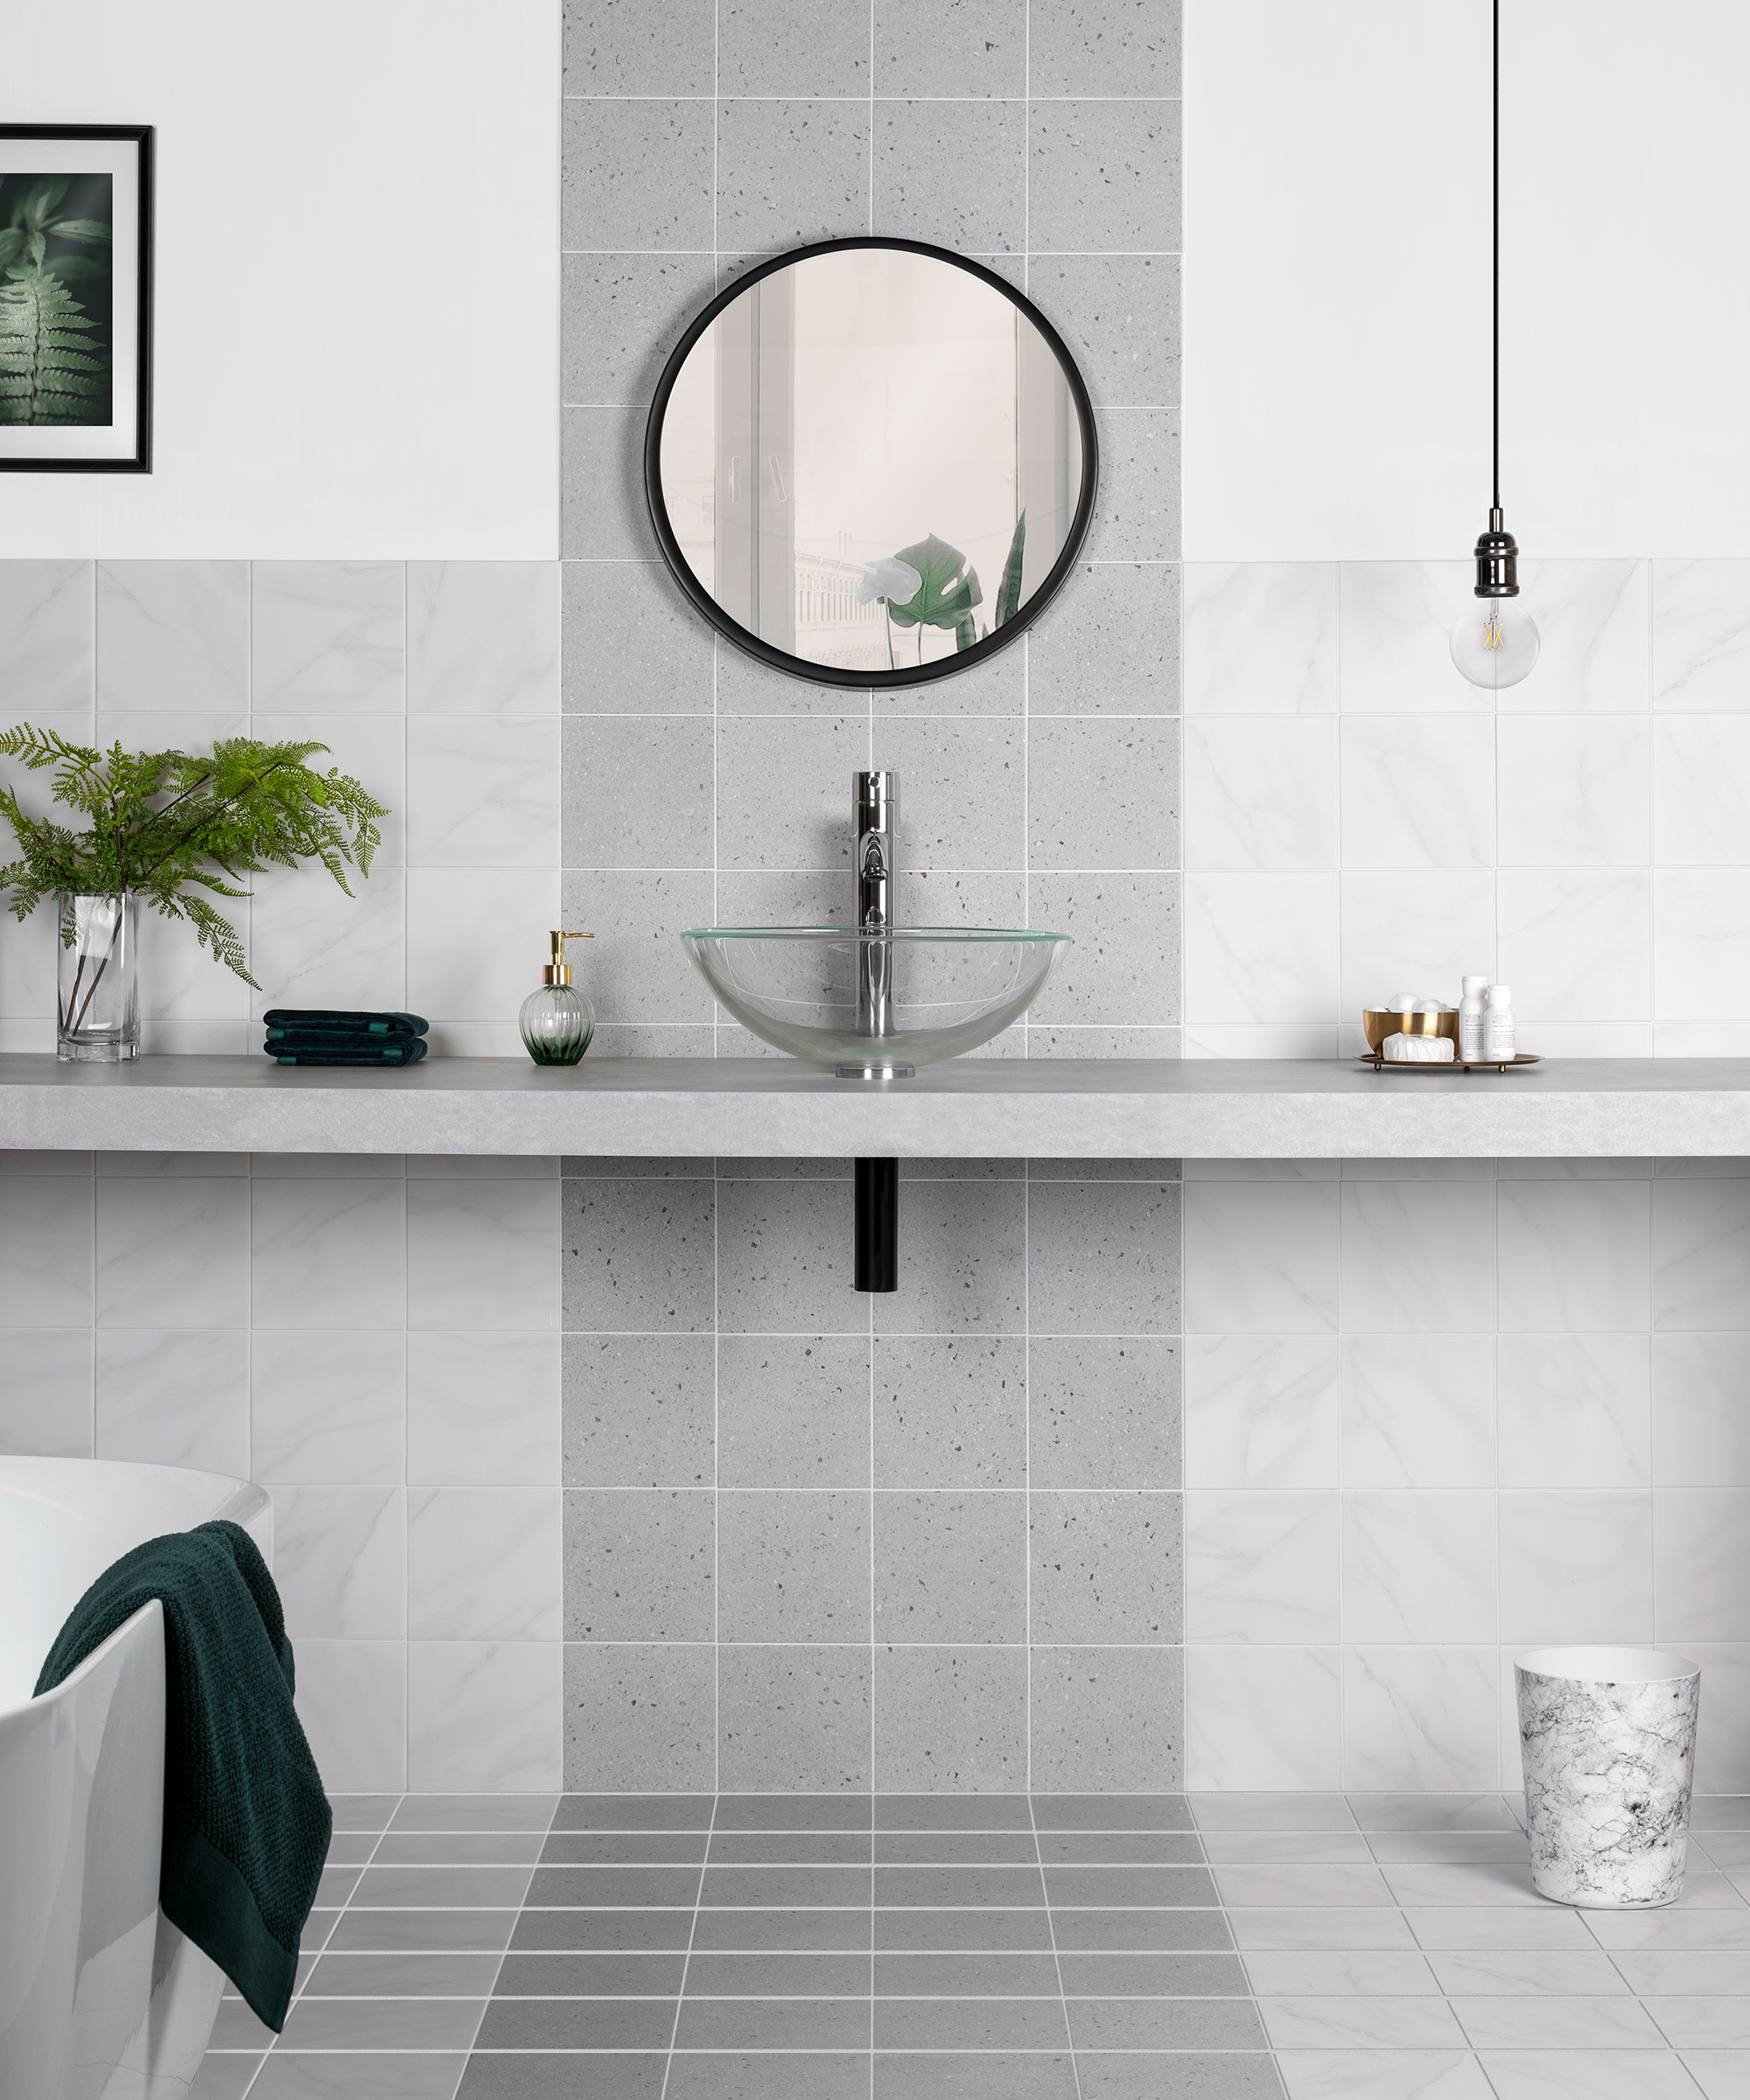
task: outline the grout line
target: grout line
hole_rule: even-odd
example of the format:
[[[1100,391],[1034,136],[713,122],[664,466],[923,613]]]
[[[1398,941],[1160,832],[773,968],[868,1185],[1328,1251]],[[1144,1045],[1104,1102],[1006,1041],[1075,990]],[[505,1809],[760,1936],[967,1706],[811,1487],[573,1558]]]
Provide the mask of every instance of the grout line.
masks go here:
[[[1054,1970],[1058,1982],[1060,2004],[1062,2012],[1066,2046],[1069,2054],[1073,2082],[1077,2100],[1082,2100],[1082,2089],[1074,2040],[1068,2020],[1067,1996],[1055,1931],[1055,1923],[1051,1894],[1046,1880],[1036,1815],[1032,1790],[1029,1785],[1026,1800]]]
[[[706,1833],[706,1844],[701,1862],[692,1920],[679,1988],[676,1994],[675,2016],[665,2066],[660,2100],[666,2100],[672,2071],[680,2021],[685,2001],[686,1983],[703,1904],[703,1885],[709,1865],[721,1795],[714,1789],[710,1823]]]

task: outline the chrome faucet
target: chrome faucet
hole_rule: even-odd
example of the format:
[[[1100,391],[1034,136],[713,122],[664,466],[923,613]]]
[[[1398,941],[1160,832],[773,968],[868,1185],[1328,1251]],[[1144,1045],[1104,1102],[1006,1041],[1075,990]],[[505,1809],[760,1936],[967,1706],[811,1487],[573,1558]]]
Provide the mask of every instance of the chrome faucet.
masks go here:
[[[854,774],[855,924],[858,934],[856,1026],[858,1036],[882,1037],[890,1032],[892,990],[892,945],[890,937],[893,924],[899,794],[897,775],[890,771],[858,771]]]

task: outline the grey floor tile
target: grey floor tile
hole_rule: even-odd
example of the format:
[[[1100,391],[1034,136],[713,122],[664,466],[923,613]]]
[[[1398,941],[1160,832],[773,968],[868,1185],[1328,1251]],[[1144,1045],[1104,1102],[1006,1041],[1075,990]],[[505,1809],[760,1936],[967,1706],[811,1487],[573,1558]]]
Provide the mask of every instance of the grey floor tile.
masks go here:
[[[699,1911],[693,1944],[695,1951],[842,1952],[870,1950],[872,1914],[868,1908],[834,1909]]]
[[[564,1831],[548,1836],[539,1855],[542,1866],[645,1866],[704,1864],[710,1838],[704,1830],[694,1831]]]
[[[1231,1997],[1250,1995],[1246,1973],[1237,1956],[1219,1953],[1096,1954],[1061,1953],[1057,1960],[1065,1997]]]
[[[278,2048],[293,2050],[467,2050],[473,2042],[486,2004],[484,1995],[475,1999],[451,1998],[305,1998],[290,2012]]]
[[[1068,2003],[1068,2018],[1074,2048],[1138,2049],[1264,2050],[1268,2044],[1256,2007],[1248,1998],[1145,1998],[1124,1997],[1110,1998],[1079,1998]]]
[[[250,2093],[250,2100],[453,2100],[467,2060],[462,2054],[363,2053],[299,2054],[276,2049],[266,2060]]]
[[[492,1991],[501,1957],[494,1952],[390,1954],[323,1953],[300,1989],[308,1997],[340,1996],[438,1997],[484,1998]]]
[[[476,2054],[470,2060],[456,2100],[661,2100],[668,2057],[662,2054]],[[358,2100],[377,2100],[365,2088]]]
[[[674,2056],[666,2089],[666,2100],[867,2100],[871,2090],[870,2057],[867,2053],[800,2054],[702,2053]]]
[[[1070,2055],[1006,2052],[988,2054],[877,2054],[874,2060],[873,2100],[990,2100],[1000,2094],[1004,2100],[1075,2100],[1077,2091]]]
[[[1147,1865],[1198,1864],[1205,1858],[1203,1841],[1195,1832],[1164,1831],[1122,1831],[1041,1832],[1038,1836],[1039,1854],[1046,1866]]]
[[[878,1909],[873,1912],[875,1946],[880,1951],[929,1950],[998,1951],[1048,1950],[1052,1943],[1049,1915],[1043,1907],[1036,1909]]]
[[[1048,1866],[1045,1870],[1046,1886],[1052,1906],[1099,1908],[1181,1905],[1208,1907],[1217,1901],[1214,1880],[1205,1868],[1186,1866],[1102,1866],[1086,1867]]]
[[[801,1795],[723,1795],[718,1801],[715,1830],[844,1830],[870,1829],[872,1815],[870,1798],[864,1795],[847,1797]]]
[[[864,1830],[798,1830],[794,1831],[719,1831],[711,1835],[710,1861],[712,1867],[732,1865],[860,1866],[866,1869],[871,1861],[871,1836]]]
[[[874,1991],[877,1997],[888,1997],[1060,1998],[1061,1992],[1057,1961],[1048,1953],[1019,1952],[993,1953],[878,1953],[874,1967]]]
[[[687,1998],[840,1998],[868,1994],[872,1963],[868,1953],[741,1953],[703,1952],[695,1950],[686,1970]]]
[[[868,1996],[837,1998],[696,1998],[690,1994],[683,2001],[674,2046],[681,2049],[719,2051],[802,2049],[818,2051],[858,2050],[869,2047],[871,2014]]]
[[[1144,2053],[1106,2054],[1078,2050],[1075,2060],[1082,2100],[1283,2100],[1283,2085],[1271,2056],[1262,2054],[1208,2054],[1185,2053],[1158,2054]],[[1376,2090],[1382,2100],[1417,2092],[1415,2084],[1391,2084],[1392,2066],[1382,2070],[1388,2083]],[[1453,2100],[1487,2100],[1486,2087],[1452,2088]],[[1334,2089],[1326,2084],[1307,2087],[1308,2092],[1328,2093]],[[1420,2090],[1431,2094],[1439,2089],[1424,2084]],[[1350,2088],[1360,2100],[1359,2088]]]
[[[222,2054],[210,2050],[201,2064],[189,2091],[188,2100],[242,2100],[256,2075],[262,2058],[250,2054]]]
[[[568,1794],[561,1796],[551,1823],[551,1830],[710,1830],[714,1802],[710,1795],[664,1795],[651,1796],[617,1795]]]
[[[878,2049],[956,2050],[1062,2050],[1070,2045],[1063,2005],[1046,1998],[883,1998],[875,2004],[874,2046]]]
[[[1182,1795],[1108,1795],[1078,1796],[1057,1794],[1033,1796],[1033,1811],[1039,1830],[1189,1830],[1194,1827],[1186,1797]]]
[[[1054,1911],[1052,1916],[1057,1947],[1064,1952],[1121,1951],[1124,1952],[1195,1951],[1230,1949],[1235,1942],[1227,1919],[1219,1909],[1173,1908],[1156,1909],[1099,1909]]]
[[[675,2001],[640,1996],[634,1998],[494,1998],[487,2008],[474,2044],[477,2049],[530,2050],[650,2050],[668,2048],[675,2029]]]
[[[897,1907],[923,1906],[962,1908],[984,1905],[1008,1908],[1042,1906],[1046,1902],[1043,1879],[1037,1863],[1024,1866],[877,1866],[874,1870],[874,1899],[877,1906]]]
[[[490,1987],[494,1997],[563,1998],[679,1996],[686,1966],[684,1953],[677,1952],[507,1953]]]
[[[1038,1847],[1031,1829],[1012,1830],[958,1831],[942,1830],[878,1831],[875,1834],[875,1860],[878,1866],[1006,1866],[1037,1867]]]
[[[503,1950],[519,1917],[514,1909],[450,1909],[348,1910],[341,1914],[325,1946],[327,1952],[382,1952],[456,1951]]]
[[[273,2045],[273,2034],[238,1997],[228,1994],[220,2000],[208,2047],[223,2051],[264,2051]]]
[[[873,1806],[874,1827],[878,1831],[975,1830],[1031,1830],[1033,1824],[1026,1796],[886,1795],[875,1796]]]
[[[362,1866],[379,1854],[379,1848],[386,1842],[381,1834],[373,1832],[345,1832],[337,1829],[332,1834],[326,1862],[331,1866]]]
[[[690,1908],[620,1912],[609,1910],[527,1910],[518,1920],[509,1945],[515,1951],[598,1951],[611,1952],[685,1950],[691,1937],[695,1912]]]
[[[350,1909],[444,1909],[514,1908],[523,1901],[531,1870],[524,1866],[374,1866],[365,1870],[350,1898]]]
[[[362,1870],[359,1867],[330,1863],[325,1866],[320,1874],[315,1900],[316,1908],[342,1907],[358,1886]]]
[[[871,1871],[867,1866],[710,1866],[705,1869],[700,1902],[703,1908],[851,1908],[869,1902]]]
[[[334,1830],[342,1832],[380,1832],[386,1829],[402,1797],[398,1795],[343,1795],[330,1796]]]
[[[370,1863],[373,1866],[532,1866],[541,1856],[545,1836],[540,1830],[488,1832],[428,1832],[389,1830],[377,1841]]]
[[[693,1906],[696,1902],[702,1870],[696,1866],[677,1867],[544,1866],[536,1869],[525,1900],[529,1908],[665,1908]]]
[[[557,1799],[556,1796],[486,1795],[461,1796],[412,1795],[403,1796],[388,1826],[396,1830],[449,1831],[546,1830],[550,1824]]]

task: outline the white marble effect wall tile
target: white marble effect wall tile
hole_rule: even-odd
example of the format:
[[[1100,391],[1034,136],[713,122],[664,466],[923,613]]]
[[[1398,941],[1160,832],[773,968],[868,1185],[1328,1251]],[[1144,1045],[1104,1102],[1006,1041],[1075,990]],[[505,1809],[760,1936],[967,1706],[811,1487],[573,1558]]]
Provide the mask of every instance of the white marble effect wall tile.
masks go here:
[[[1652,649],[1654,705],[1658,709],[1682,711],[1743,711],[1750,709],[1750,561],[1738,560],[1656,561],[1652,567]]]
[[[258,1331],[250,1341],[252,1477],[262,1481],[290,1484],[397,1482],[402,1478],[405,1438],[403,1337],[397,1333],[309,1328],[293,1332]]]
[[[1750,1488],[1750,1340],[1740,1334],[1673,1334],[1656,1336],[1652,1346],[1652,1477],[1660,1486]]]
[[[312,1308],[319,1308],[320,1324],[328,1328],[400,1328],[404,1321],[404,1219],[402,1182],[338,1178],[332,1180],[257,1180],[253,1183],[251,1225],[253,1315],[256,1326],[301,1329],[309,1323]]]
[[[240,1330],[99,1330],[94,1338],[94,1457],[189,1467],[244,1478],[251,1477],[248,1336]]]
[[[1508,1492],[1500,1496],[1501,1639],[1508,1643],[1647,1642],[1654,1639],[1653,1494],[1651,1491],[1567,1490]]]
[[[1750,1642],[1718,1643],[1690,1642],[1685,1650],[1701,1667],[1707,1687],[1709,1726],[1698,1734],[1694,1788],[1698,1793],[1750,1793]],[[1734,1886],[1742,1893],[1742,1869]]]
[[[241,1024],[248,1018],[251,990],[244,979],[220,962],[199,942],[194,928],[185,920],[171,920],[149,909],[141,909],[138,918],[138,992],[143,1029],[149,1022],[172,1026],[219,1022]],[[212,900],[248,945],[249,904],[245,900]]]
[[[1462,1184],[1430,1188],[1412,1182],[1345,1182],[1341,1188],[1343,1325],[1354,1331],[1432,1334],[1491,1332],[1494,1326],[1495,1199],[1492,1186]]]
[[[1334,1648],[1228,1648],[1199,1645],[1186,1648],[1186,1785],[1192,1790],[1334,1790],[1342,1784],[1340,1652]]]
[[[93,1457],[93,1336],[88,1329],[28,1329],[7,1328],[0,1352],[0,1452],[10,1455]]]
[[[408,858],[413,867],[550,869],[558,865],[560,847],[559,718],[500,716],[464,717],[445,714],[412,719],[407,728]]]
[[[1652,899],[1650,880],[1644,871],[1575,869],[1504,871],[1498,879],[1497,980],[1511,986],[1516,1012],[1531,1022],[1617,1021],[1650,1018],[1652,992]]]
[[[401,712],[404,705],[404,570],[397,562],[256,562],[251,575],[253,705],[258,709]]]
[[[1362,1008],[1408,990],[1450,998],[1464,974],[1495,975],[1495,878],[1487,872],[1411,871],[1386,872],[1346,872],[1341,879],[1341,1014],[1357,1026]]]
[[[520,1179],[506,1180],[412,1180],[408,1185],[407,1323],[410,1328],[553,1328],[559,1322],[560,1184],[556,1180],[536,1182]]]
[[[410,1482],[461,1485],[554,1483],[560,1479],[560,1340],[556,1331],[469,1333],[411,1333],[407,1339],[407,1467]]]
[[[556,562],[412,562],[407,570],[407,703],[410,714],[557,714],[559,705],[560,565]]]
[[[1629,1488],[1645,1485],[1654,1475],[1648,1340],[1640,1334],[1503,1334],[1497,1344],[1498,1479],[1503,1488]],[[1673,1336],[1670,1342],[1678,1348],[1695,1338]]]
[[[1192,1490],[1186,1494],[1186,1621],[1187,1640],[1200,1643],[1255,1643],[1265,1645],[1315,1645],[1335,1642],[1339,1629],[1339,1496],[1331,1493]]]
[[[1341,1480],[1346,1488],[1489,1487],[1494,1483],[1495,1445],[1494,1344],[1482,1334],[1347,1334],[1341,1347]]]
[[[95,592],[98,709],[102,710],[233,710],[248,708],[249,695],[249,575],[247,563],[233,561],[109,561],[98,564]],[[125,736],[130,745],[159,743],[135,731]]]
[[[1553,711],[1643,712],[1648,701],[1649,564],[1632,561],[1527,559],[1520,560],[1521,602],[1536,620],[1542,644],[1536,668],[1523,682],[1496,695],[1501,714]]]
[[[1696,1641],[1750,1642],[1750,1525],[1746,1524],[1742,1491],[1717,1487],[1704,1489],[1657,1488],[1654,1496],[1654,1546],[1657,1641],[1676,1643]]]
[[[1495,1638],[1497,1574],[1497,1521],[1494,1495],[1482,1491],[1409,1490],[1347,1492],[1343,1498],[1342,1634],[1344,1643],[1478,1643]]]
[[[1419,715],[1409,718],[1346,716],[1341,725],[1342,859],[1345,868],[1475,868],[1494,866],[1495,856],[1495,728],[1492,718]]]
[[[95,1182],[96,1247],[95,1264],[96,1324],[102,1328],[245,1327],[248,1323],[248,1184],[237,1178],[184,1178],[151,1181],[99,1176]]]
[[[1653,1186],[1652,1325],[1656,1331],[1750,1331],[1750,1180],[1710,1179],[1656,1180]]]
[[[1339,1477],[1337,1348],[1334,1341],[1315,1336],[1191,1335],[1185,1341],[1185,1480],[1188,1488],[1324,1488],[1336,1486]]]
[[[1495,1703],[1496,1655],[1494,1647],[1348,1647],[1343,1653],[1344,1750],[1342,1783],[1348,1789],[1447,1793],[1492,1789],[1501,1785]]]
[[[1660,866],[1740,866],[1750,855],[1750,717],[1698,713],[1662,716],[1652,725],[1654,858]]]
[[[28,719],[46,713],[94,708],[94,564],[80,560],[0,561],[0,686],[9,706]]]
[[[563,1648],[558,1642],[412,1642],[408,1648],[407,1785],[415,1793],[548,1793],[559,1789],[561,1776]]]
[[[400,1641],[304,1639],[297,1643],[297,1709],[326,1787],[332,1792],[402,1791],[407,1785],[407,1649]]]
[[[1331,1184],[1256,1185],[1204,1182],[1185,1188],[1185,1325],[1187,1334],[1317,1334],[1335,1333],[1338,1311],[1338,1188]]]
[[[413,1641],[557,1641],[562,1631],[559,1588],[561,1497],[555,1488],[410,1488],[407,1499],[408,1634]]]
[[[1495,730],[1498,760],[1498,848],[1500,865],[1561,868],[1646,864],[1649,855],[1648,799],[1649,725],[1645,718],[1526,715],[1500,718]]]
[[[382,838],[372,862],[373,875],[363,879],[349,870],[348,881],[362,900],[381,871],[398,869],[406,864],[410,811],[407,723],[400,714],[338,713],[301,709],[253,713],[249,733],[264,741],[314,741],[326,747],[306,760],[318,772],[337,771],[357,779],[375,801],[387,806],[388,813],[378,823]],[[327,890],[344,899],[344,894],[322,870],[304,869],[297,877],[313,891]]]
[[[1742,1054],[1743,1032],[1720,1025],[1750,1022],[1750,868],[1658,869],[1654,876],[1654,1013],[1658,1022],[1693,1024],[1687,1034],[1660,1031],[1657,1039],[1662,1054]]]
[[[1186,564],[1183,574],[1185,712],[1284,714],[1333,712],[1337,705],[1337,581],[1334,564]]]
[[[1648,1325],[1651,1192],[1648,1183],[1516,1181],[1502,1185],[1498,1193],[1498,1312],[1502,1332],[1642,1330]]]
[[[1450,654],[1450,633],[1474,584],[1474,567],[1466,562],[1352,563],[1340,564],[1340,704],[1345,713],[1494,712],[1493,695],[1470,684],[1454,667]]]
[[[0,1178],[0,1327],[90,1329],[93,1324],[94,1192],[89,1172],[83,1175]]]
[[[1338,859],[1337,724],[1334,719],[1192,719],[1185,727],[1185,865],[1194,871],[1329,869]]]
[[[434,1020],[500,1023],[514,1040],[514,1018],[523,999],[540,984],[540,967],[548,958],[548,933],[558,924],[560,883],[556,869],[547,871],[415,870],[410,872],[407,906],[407,997],[413,1009]]]
[[[275,1485],[269,1489],[274,1508],[274,1573],[284,1604],[288,1632],[294,1640],[401,1641],[404,1637],[406,1616],[404,1491],[396,1487]]]
[[[1185,1002],[1187,1023],[1272,1027],[1330,1025],[1337,1017],[1339,950],[1338,879],[1328,874],[1191,874],[1185,878]]]
[[[250,963],[262,990],[248,996],[254,1018],[279,1006],[352,1008],[400,1011],[408,1007],[404,956],[407,878],[398,867],[378,865],[367,881],[352,880],[352,897],[324,877],[276,871],[256,878],[251,917]],[[261,1049],[262,1039],[252,1031],[251,1049]]]

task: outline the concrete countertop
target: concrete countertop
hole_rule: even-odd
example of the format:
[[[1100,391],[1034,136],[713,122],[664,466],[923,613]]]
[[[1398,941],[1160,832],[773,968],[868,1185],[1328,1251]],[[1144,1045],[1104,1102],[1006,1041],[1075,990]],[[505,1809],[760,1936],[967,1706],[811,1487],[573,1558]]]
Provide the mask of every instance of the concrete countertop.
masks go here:
[[[159,1056],[118,1067],[60,1064],[51,1055],[0,1054],[0,1146],[5,1149],[688,1157],[1279,1158],[1750,1156],[1750,1060],[1553,1060],[1509,1072],[1374,1071],[1360,1063],[1317,1060],[960,1060],[881,1085],[847,1080],[788,1060],[587,1059],[576,1068],[541,1068],[520,1059],[430,1059],[406,1071],[283,1068],[262,1057]]]

